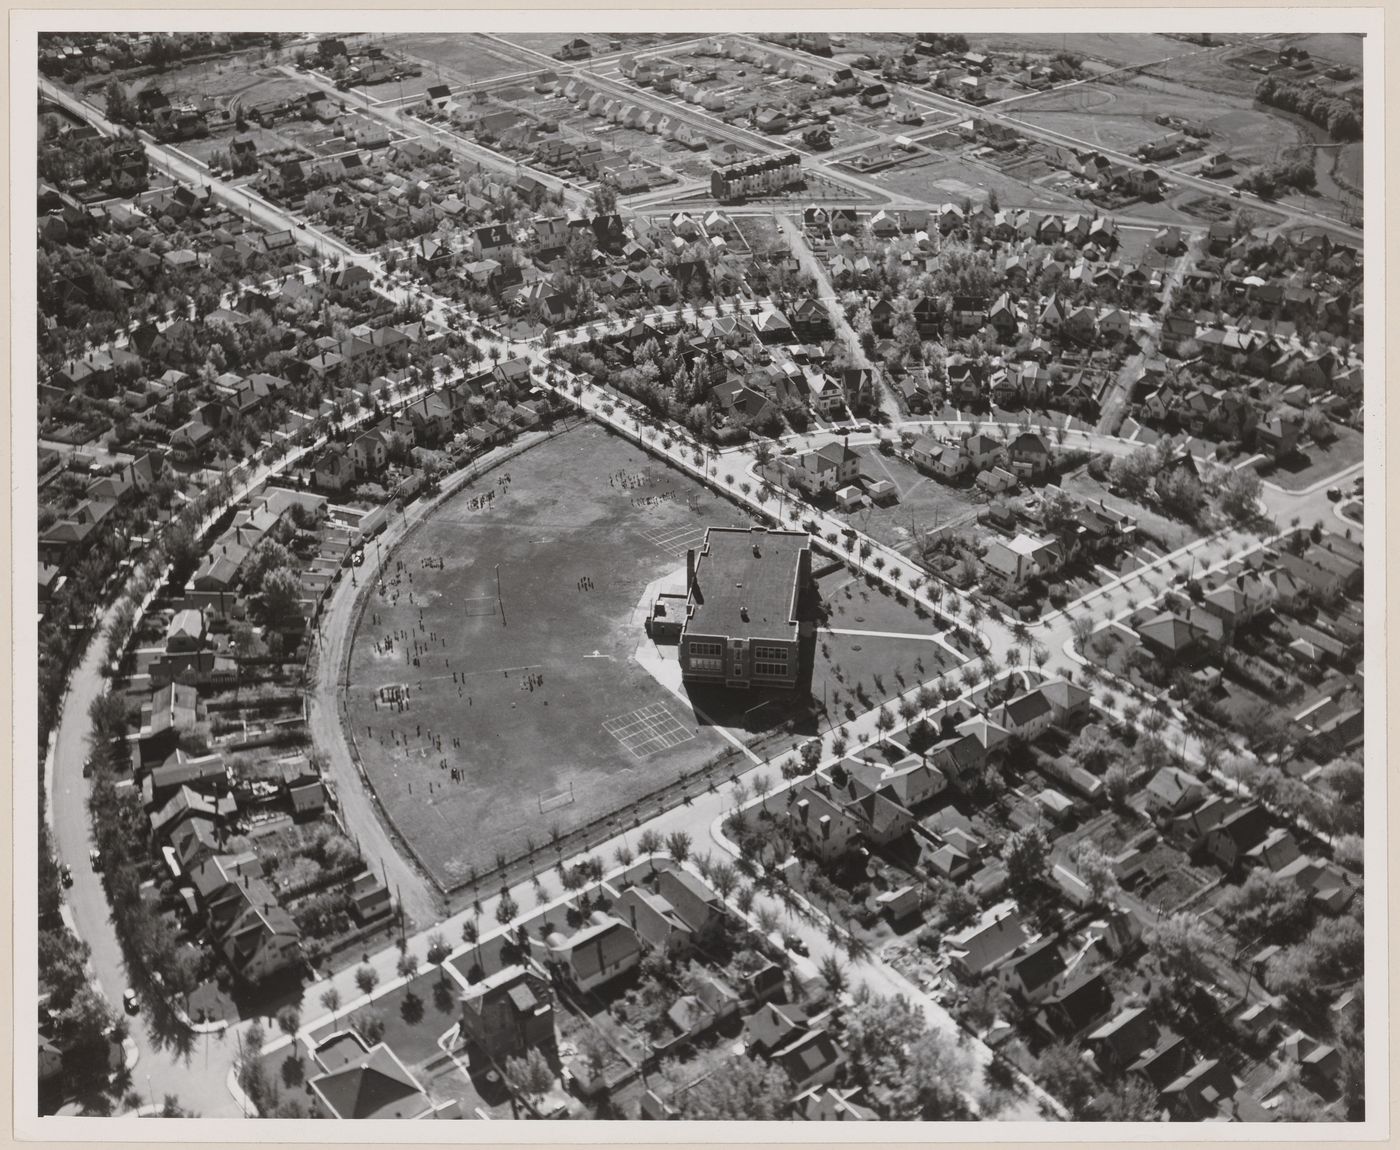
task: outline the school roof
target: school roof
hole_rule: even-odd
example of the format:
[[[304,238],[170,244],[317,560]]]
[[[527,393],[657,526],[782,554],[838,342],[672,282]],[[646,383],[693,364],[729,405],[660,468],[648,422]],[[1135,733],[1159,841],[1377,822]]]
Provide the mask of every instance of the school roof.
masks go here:
[[[762,528],[709,528],[696,562],[687,631],[697,634],[752,638],[797,639],[796,609],[804,554],[809,551],[810,539],[806,532],[769,531]]]

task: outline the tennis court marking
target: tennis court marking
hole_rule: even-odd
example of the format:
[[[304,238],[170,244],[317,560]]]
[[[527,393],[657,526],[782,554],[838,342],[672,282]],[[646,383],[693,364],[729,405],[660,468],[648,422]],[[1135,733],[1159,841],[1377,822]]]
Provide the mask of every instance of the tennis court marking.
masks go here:
[[[694,733],[682,724],[664,703],[656,703],[608,720],[602,724],[605,730],[622,744],[623,748],[636,758],[640,759],[678,745],[694,737]]]
[[[669,554],[683,554],[687,549],[699,546],[705,539],[705,528],[690,525],[684,525],[678,527],[659,529],[642,530],[643,537],[663,551]]]

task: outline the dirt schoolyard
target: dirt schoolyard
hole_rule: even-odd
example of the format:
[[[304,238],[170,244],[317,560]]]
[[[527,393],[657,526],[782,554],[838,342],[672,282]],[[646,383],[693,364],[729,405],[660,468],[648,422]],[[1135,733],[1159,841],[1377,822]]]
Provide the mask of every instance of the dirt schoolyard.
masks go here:
[[[516,458],[451,497],[384,562],[382,585],[368,594],[353,636],[345,698],[345,721],[373,788],[395,824],[437,880],[454,885],[492,867],[498,851],[509,858],[570,830],[636,800],[729,746],[631,658],[644,633],[631,619],[647,584],[684,566],[684,549],[699,542],[707,525],[749,525],[737,509],[598,427],[579,427]],[[376,579],[372,548],[358,577]]]

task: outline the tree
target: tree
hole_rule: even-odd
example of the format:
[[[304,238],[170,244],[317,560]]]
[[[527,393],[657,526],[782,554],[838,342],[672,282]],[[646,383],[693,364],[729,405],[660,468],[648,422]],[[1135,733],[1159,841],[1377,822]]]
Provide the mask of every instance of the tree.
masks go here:
[[[260,1058],[266,1039],[265,1031],[259,1022],[254,1021],[238,1039],[238,1052],[235,1065],[238,1084],[245,1094],[253,1103],[260,1115],[265,1113],[265,1108],[270,1100],[270,1088]]]
[[[106,91],[106,114],[108,119],[120,124],[129,124],[135,118],[129,94],[124,86],[118,80],[114,79],[109,82]]]
[[[471,918],[464,920],[462,928],[462,940],[469,945],[475,945],[479,937],[479,926],[476,920]]]
[[[1216,942],[1196,915],[1182,912],[1163,919],[1148,931],[1146,939],[1149,951],[1175,990],[1180,991],[1188,985],[1209,980],[1211,972],[1209,957],[1216,953]]]
[[[554,1073],[545,1057],[538,1048],[531,1047],[523,1058],[506,1057],[503,1068],[503,1076],[513,1091],[521,1097],[530,1109],[537,1112],[544,1097],[554,1085]]]
[[[277,1016],[278,1025],[282,1032],[289,1037],[294,1036],[300,1028],[300,1014],[295,1007],[287,1006]]]
[[[726,903],[738,884],[739,876],[737,869],[732,863],[722,862],[713,867],[710,877],[711,885]]]
[[[496,909],[495,917],[499,923],[505,924],[513,920],[519,912],[518,905],[508,892],[501,896]]]
[[[1077,843],[1071,856],[1077,874],[1087,887],[1094,902],[1101,903],[1118,891],[1118,882],[1112,863],[1092,839],[1084,838]]]
[[[772,1121],[788,1118],[788,1101],[791,1095],[791,1081],[779,1065],[743,1056],[724,1059],[708,1073],[672,1097],[671,1102],[682,1120],[716,1120]],[[677,1076],[690,1077],[686,1071],[678,1071]]]
[[[691,847],[691,836],[683,830],[678,830],[668,835],[665,841],[666,849],[678,863],[684,862],[689,855]]]
[[[1157,1091],[1147,1082],[1137,1077],[1125,1077],[1099,1098],[1096,1117],[1104,1121],[1156,1121],[1161,1113]]]
[[[653,829],[648,828],[641,833],[638,839],[638,850],[641,855],[655,854],[661,850],[663,841],[659,833]]]
[[[971,923],[977,914],[979,906],[977,899],[967,884],[962,885],[949,885],[945,890],[939,904],[948,927],[953,930],[957,930]]]
[[[851,1057],[851,1065],[855,1073],[868,1077],[877,1061],[895,1051],[903,1051],[925,1031],[927,1024],[922,1012],[901,995],[878,996],[862,988],[857,994],[854,1004],[845,1014],[845,1034],[843,1043]]]
[[[1104,782],[1105,792],[1111,804],[1115,809],[1122,810],[1126,809],[1131,787],[1130,777],[1127,769],[1122,763],[1116,763],[1107,770],[1104,776]]]
[[[1119,751],[1118,745],[1102,724],[1088,724],[1082,729],[1069,746],[1068,751],[1069,756],[1086,770],[1095,775],[1102,775],[1116,758]]]
[[[1063,1043],[1057,1042],[1045,1048],[1037,1059],[1035,1072],[1032,1077],[1075,1116],[1082,1118],[1097,1087],[1097,1080],[1076,1050]]]
[[[1241,526],[1246,526],[1254,521],[1259,513],[1259,502],[1262,486],[1258,473],[1249,468],[1241,468],[1228,471],[1218,488],[1218,503],[1220,511],[1233,522]]]
[[[356,969],[355,976],[356,984],[363,994],[369,995],[379,983],[379,975],[370,965],[362,965]]]
[[[296,575],[290,568],[278,568],[269,573],[263,581],[261,593],[258,600],[261,618],[270,627],[285,628],[301,621],[302,615],[300,607],[301,587]]]
[[[397,972],[400,978],[410,978],[416,973],[419,963],[417,955],[408,950],[401,954],[397,964]]]
[[[427,959],[430,964],[439,965],[445,961],[450,951],[449,947],[444,936],[441,932],[433,932],[428,939]]]
[[[1043,879],[1046,872],[1049,853],[1049,844],[1043,831],[1034,826],[1022,831],[1015,832],[1007,838],[1002,851],[1002,860],[1006,865],[1009,885],[1020,898],[1035,888]]]
[[[1001,1015],[1007,1004],[1007,996],[1000,983],[990,978],[975,984],[968,994],[965,1006],[965,1016],[977,1031],[985,1032]]]
[[[1227,929],[1244,945],[1288,942],[1299,937],[1307,927],[1310,916],[1309,900],[1306,891],[1296,881],[1264,868],[1255,868],[1242,883],[1225,887],[1216,901],[1216,907]]]
[[[341,1004],[340,992],[333,986],[325,990],[320,997],[321,1005],[333,1015],[333,1021],[338,1017],[338,1011]]]
[[[846,987],[846,968],[835,954],[829,953],[822,958],[818,968],[820,975],[832,993],[839,993]]]
[[[1159,453],[1151,447],[1143,447],[1125,456],[1115,458],[1109,469],[1110,482],[1122,490],[1128,498],[1139,501],[1147,494],[1148,488],[1160,467]]]

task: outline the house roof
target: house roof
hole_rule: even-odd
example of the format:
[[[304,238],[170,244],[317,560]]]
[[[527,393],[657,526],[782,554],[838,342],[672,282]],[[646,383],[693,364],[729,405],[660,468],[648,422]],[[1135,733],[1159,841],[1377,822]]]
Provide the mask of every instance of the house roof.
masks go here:
[[[1174,807],[1194,788],[1199,791],[1203,786],[1196,777],[1177,767],[1168,766],[1160,769],[1147,784],[1147,791],[1151,795]]]
[[[1091,696],[1088,690],[1063,678],[1056,678],[1043,683],[1038,689],[1054,708],[1064,711],[1071,711],[1090,702]]]
[[[309,1083],[333,1116],[344,1119],[416,1119],[432,1110],[432,1106],[422,1087],[388,1046],[380,1043],[338,1070],[314,1077]]]
[[[1142,639],[1150,641],[1173,653],[1189,650],[1205,633],[1203,628],[1172,612],[1165,612],[1137,626],[1137,632]]]
[[[1026,940],[1029,933],[1023,922],[1019,911],[1010,903],[1003,903],[986,911],[977,922],[957,933],[947,935],[945,940],[951,952],[959,956],[966,967],[973,971],[982,971],[1002,960]]]
[[[1004,969],[1017,975],[1027,993],[1034,993],[1065,971],[1066,965],[1063,955],[1053,939],[1048,938],[1030,944],[1024,953],[1013,957],[1004,964]]]
[[[607,917],[603,921],[583,928],[554,948],[559,953],[567,957],[576,977],[586,979],[597,975],[634,954],[640,953],[640,945],[637,936],[630,927],[619,919]]]
[[[1068,1024],[1068,1031],[1072,1034],[1083,1029],[1105,1014],[1113,1006],[1113,993],[1104,973],[1100,971],[1070,988],[1061,991],[1046,999],[1047,1020],[1061,1020]],[[1050,1021],[1050,1030],[1059,1029]]]
[[[1004,727],[1023,726],[1052,713],[1051,703],[1040,688],[1036,688],[1004,703],[996,713],[998,720]]]

